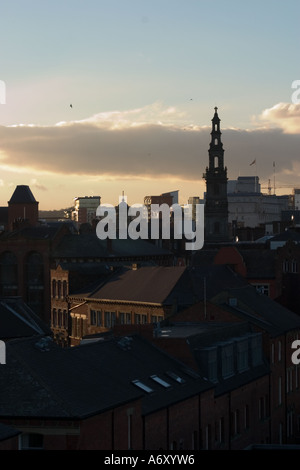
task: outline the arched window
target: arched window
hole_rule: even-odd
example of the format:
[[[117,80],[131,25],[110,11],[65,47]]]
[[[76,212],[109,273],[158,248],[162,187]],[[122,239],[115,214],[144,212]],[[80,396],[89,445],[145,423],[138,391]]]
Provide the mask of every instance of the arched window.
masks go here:
[[[55,279],[53,279],[52,282],[52,297],[54,298],[56,297],[57,283]]]
[[[58,311],[58,327],[60,327],[61,329],[62,325],[62,312],[60,308]]]
[[[62,285],[61,280],[58,280],[57,285],[57,294],[58,298],[60,298],[62,293]]]
[[[18,272],[17,259],[15,255],[11,252],[6,252],[1,254],[0,259],[0,295],[7,296],[14,296],[18,295]]]
[[[63,297],[65,298],[67,295],[67,282],[65,279],[63,282]]]
[[[63,312],[63,327],[66,329],[68,326],[68,317],[67,312],[65,309]]]
[[[55,308],[53,309],[52,318],[52,327],[56,327],[57,325],[57,312]]]

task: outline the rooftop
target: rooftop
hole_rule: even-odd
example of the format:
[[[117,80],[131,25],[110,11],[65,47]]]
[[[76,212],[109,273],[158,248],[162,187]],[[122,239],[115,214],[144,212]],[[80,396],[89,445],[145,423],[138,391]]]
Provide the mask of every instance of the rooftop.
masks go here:
[[[35,203],[37,202],[32,193],[28,185],[18,185],[15,190],[9,202],[9,204],[14,204],[31,203]]]

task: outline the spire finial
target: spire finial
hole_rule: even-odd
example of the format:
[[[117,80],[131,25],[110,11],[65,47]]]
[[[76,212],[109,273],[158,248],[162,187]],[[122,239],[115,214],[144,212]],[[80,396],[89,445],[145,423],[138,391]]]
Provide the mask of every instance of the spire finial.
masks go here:
[[[215,109],[215,113],[217,113],[218,107],[217,106],[213,109]]]

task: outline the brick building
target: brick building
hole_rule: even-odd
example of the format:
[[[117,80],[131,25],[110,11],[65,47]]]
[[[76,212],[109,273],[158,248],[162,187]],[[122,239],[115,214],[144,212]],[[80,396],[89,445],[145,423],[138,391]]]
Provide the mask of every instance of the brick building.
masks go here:
[[[81,339],[85,336],[109,331],[116,324],[157,324],[174,312],[181,300],[178,297],[181,291],[181,284],[185,271],[185,267],[170,267],[154,266],[129,269],[121,268],[114,273],[108,278],[89,291],[83,290],[83,292],[68,296],[69,316],[72,326],[70,334],[70,345],[80,344]],[[184,302],[191,303],[190,298]]]

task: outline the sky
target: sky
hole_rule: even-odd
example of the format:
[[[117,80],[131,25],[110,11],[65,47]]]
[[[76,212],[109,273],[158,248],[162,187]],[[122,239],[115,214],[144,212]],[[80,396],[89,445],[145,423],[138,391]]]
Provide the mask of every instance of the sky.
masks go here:
[[[208,163],[211,123],[216,105],[221,122],[222,138],[229,180],[241,176],[258,176],[264,193],[270,184],[277,194],[290,194],[294,187],[300,187],[300,27],[300,0],[213,0],[39,0],[0,0],[0,206],[6,206],[16,186],[21,184],[29,185],[42,211],[71,207],[75,198],[81,196],[100,196],[103,203],[117,204],[123,191],[130,204],[143,202],[144,196],[179,190],[179,203],[186,203],[191,195],[202,197],[205,190],[204,172]]]

